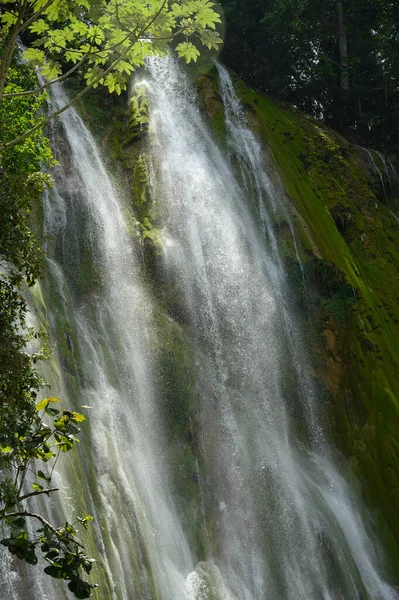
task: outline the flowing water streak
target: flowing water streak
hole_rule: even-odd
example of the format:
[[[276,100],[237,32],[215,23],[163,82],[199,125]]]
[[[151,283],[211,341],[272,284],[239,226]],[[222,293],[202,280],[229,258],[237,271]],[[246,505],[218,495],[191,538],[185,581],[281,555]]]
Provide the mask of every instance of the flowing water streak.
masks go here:
[[[386,166],[385,160],[381,154],[376,151],[371,151],[367,148],[361,147],[362,150],[366,153],[373,170],[378,175],[380,182],[381,188],[383,192],[384,196],[386,202],[388,202],[388,198],[384,181],[384,177],[373,156],[373,152],[377,154],[383,165],[385,174],[388,178],[389,183],[391,186],[391,182],[390,178],[389,173]]]
[[[244,181],[251,181],[256,191],[256,201],[263,210],[259,210],[261,228],[268,239],[272,239],[273,258],[277,263],[279,276],[274,282],[275,292],[281,303],[285,326],[293,361],[296,368],[299,392],[303,402],[310,395],[307,406],[311,408],[308,415],[314,429],[315,414],[312,405],[315,400],[311,382],[308,376],[309,366],[296,324],[289,298],[290,291],[286,281],[282,263],[278,251],[278,245],[272,222],[273,216],[280,211],[293,230],[289,213],[285,204],[286,198],[277,189],[270,180],[270,159],[268,165],[264,159],[268,157],[268,150],[262,147],[253,132],[249,129],[244,112],[236,93],[229,73],[222,65],[216,63],[219,76],[220,90],[224,105],[228,143],[235,156],[239,157],[240,171]],[[362,523],[357,518],[357,507],[344,501],[337,502],[337,498],[349,497],[350,493],[343,479],[339,477],[332,463],[323,434],[316,437],[317,459],[315,451],[312,460],[323,464],[321,472],[328,474],[329,485],[325,488],[334,494],[324,494],[325,501],[332,510],[337,521],[341,522],[343,517],[347,522],[341,529],[350,531],[347,541],[363,577],[371,583],[371,589],[381,593],[379,583],[372,580],[375,573],[367,556],[368,551],[362,540],[366,538]],[[391,185],[387,163],[381,154],[377,152]],[[383,585],[381,590],[387,589]]]
[[[209,537],[207,572],[203,563],[188,577],[187,588],[191,598],[207,598],[207,588],[213,580],[213,594],[220,598],[309,600],[363,598],[388,600],[393,595],[377,574],[375,552],[359,516],[360,507],[355,504],[347,485],[318,445],[307,448],[290,404],[293,400],[284,388],[284,370],[289,368],[284,351],[289,333],[283,323],[285,306],[280,305],[284,276],[273,237],[269,235],[269,251],[265,250],[264,235],[269,226],[259,228],[249,209],[248,179],[243,189],[209,134],[197,106],[194,92],[174,61],[154,59],[149,64],[150,77],[146,83],[150,97],[152,148],[163,206],[163,235],[165,268],[176,285],[196,351],[197,381],[201,422],[201,452],[204,466],[202,472],[207,522],[213,524]],[[257,176],[247,160],[247,176],[258,182]],[[268,203],[261,201],[258,211],[268,210]]]
[[[168,468],[163,457],[165,442],[157,408],[158,393],[155,384],[151,346],[153,304],[142,283],[133,245],[128,214],[107,173],[94,140],[76,112],[71,108],[58,121],[53,132],[56,155],[62,165],[55,170],[55,189],[45,199],[45,229],[49,236],[45,298],[53,336],[59,347],[57,357],[62,375],[58,392],[65,404],[80,410],[82,403],[91,406],[81,443],[80,464],[73,463],[62,486],[67,503],[60,511],[54,504],[54,519],[74,520],[68,500],[78,509],[95,515],[91,552],[100,553],[100,568],[103,572],[97,598],[125,600],[134,598],[167,600],[185,598],[185,576],[193,569],[191,553],[168,490]],[[65,584],[53,588],[48,577],[36,579],[35,597],[51,599],[64,597]],[[53,108],[58,108],[68,101],[61,86],[53,86]]]
[[[312,441],[317,444],[322,441],[323,435],[317,421],[314,408],[315,399],[313,387],[310,379],[308,366],[304,358],[305,352],[295,322],[295,317],[289,297],[290,293],[287,284],[282,261],[280,255],[277,238],[273,224],[274,222],[287,223],[290,230],[297,259],[303,273],[302,265],[297,248],[292,220],[287,205],[287,200],[279,180],[275,185],[271,179],[272,163],[266,164],[267,153],[247,124],[245,115],[226,68],[216,61],[216,67],[219,75],[220,91],[224,106],[228,148],[231,154],[238,162],[239,171],[246,188],[248,201],[255,200],[261,230],[270,249],[276,268],[271,272],[274,292],[277,297],[284,323],[290,351],[298,380],[300,396],[306,415],[304,420],[309,424],[309,434]]]

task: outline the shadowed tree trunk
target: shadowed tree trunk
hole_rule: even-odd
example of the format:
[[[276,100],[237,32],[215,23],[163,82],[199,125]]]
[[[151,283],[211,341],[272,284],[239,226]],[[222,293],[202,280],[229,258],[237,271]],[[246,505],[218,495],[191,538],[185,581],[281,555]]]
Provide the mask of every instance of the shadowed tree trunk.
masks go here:
[[[347,114],[347,110],[349,87],[348,54],[348,50],[343,7],[341,0],[337,0],[336,5],[338,20],[338,36],[339,44],[340,66],[340,83],[339,96],[338,117],[340,128],[344,132],[346,128]]]

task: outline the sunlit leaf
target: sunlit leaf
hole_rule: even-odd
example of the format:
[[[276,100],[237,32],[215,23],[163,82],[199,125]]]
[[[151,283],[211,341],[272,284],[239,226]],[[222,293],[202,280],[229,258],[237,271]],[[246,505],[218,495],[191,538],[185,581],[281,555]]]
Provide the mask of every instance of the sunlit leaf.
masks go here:
[[[14,449],[10,446],[0,446],[0,450],[5,454],[9,454]]]
[[[200,54],[199,50],[190,42],[184,42],[177,45],[176,49],[178,56],[185,59],[188,64],[192,61],[196,62]]]

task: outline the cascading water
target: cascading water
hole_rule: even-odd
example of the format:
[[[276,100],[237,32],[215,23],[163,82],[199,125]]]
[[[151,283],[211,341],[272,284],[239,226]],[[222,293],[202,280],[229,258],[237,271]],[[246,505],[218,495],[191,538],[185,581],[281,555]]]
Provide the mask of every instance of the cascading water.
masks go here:
[[[147,151],[160,229],[163,299],[147,285],[138,256],[134,222],[127,204],[110,180],[93,139],[74,109],[63,114],[52,136],[61,166],[55,171],[56,187],[45,200],[45,228],[49,237],[46,281],[42,291],[52,334],[58,345],[58,392],[65,403],[77,408],[90,404],[89,424],[82,436],[80,460],[73,460],[61,475],[60,485],[76,510],[87,510],[95,516],[93,536],[87,543],[99,560],[100,588],[95,592],[97,599],[139,600],[391,600],[395,597],[378,575],[376,553],[351,490],[334,466],[318,424],[311,385],[272,225],[275,212],[284,211],[265,169],[262,148],[248,128],[227,72],[219,66],[220,85],[225,106],[228,143],[235,160],[226,159],[208,131],[189,81],[172,59],[150,61],[145,82],[151,109],[150,136]],[[35,580],[31,598],[69,598],[64,585],[45,578]],[[54,86],[53,103],[59,107],[68,101],[61,87]],[[173,387],[174,406],[165,420],[166,388]],[[69,518],[72,510],[66,501],[62,511],[54,509],[53,518]],[[160,348],[169,346],[166,363],[160,359]],[[24,598],[8,588],[6,599]],[[178,350],[183,367],[178,371],[175,364]],[[178,341],[171,351],[171,331]]]
[[[163,237],[165,269],[178,290],[195,350],[200,420],[200,451],[204,467],[201,473],[206,522],[212,524],[207,550],[231,596],[242,599],[269,598],[390,598],[390,592],[380,579],[375,568],[375,556],[347,486],[332,465],[319,433],[309,388],[295,343],[299,340],[284,296],[286,292],[283,272],[272,230],[273,188],[263,168],[259,146],[245,124],[226,72],[220,67],[221,88],[225,103],[227,128],[244,184],[240,184],[207,131],[188,83],[173,61],[154,61],[150,65],[151,79],[147,80],[151,109],[152,150],[158,174],[163,208]],[[290,370],[299,388],[297,395],[287,392],[284,369]],[[298,414],[308,421],[310,445],[306,446],[298,421]],[[261,223],[254,222],[249,205],[255,199]],[[293,351],[288,361],[286,347]]]
[[[59,395],[68,406],[90,405],[90,431],[84,433],[80,464],[71,466],[64,494],[78,508],[74,514],[67,505],[63,515],[55,513],[56,522],[66,516],[73,523],[80,507],[95,515],[94,545],[100,553],[100,564],[104,574],[98,598],[178,598],[184,596],[184,575],[192,568],[191,555],[174,508],[168,496],[168,467],[163,459],[164,442],[157,412],[157,393],[152,374],[152,359],[149,349],[151,332],[152,303],[142,284],[129,230],[130,223],[127,208],[118,196],[106,172],[93,138],[75,111],[70,109],[59,121],[53,136],[55,152],[62,166],[54,172],[56,187],[45,200],[45,233],[49,236],[46,281],[44,293],[52,332],[56,340],[61,377],[57,382]],[[47,577],[36,581],[34,598],[52,599],[64,597],[66,585],[60,584],[54,589]],[[56,108],[65,104],[67,98],[61,87],[54,86],[52,100]]]

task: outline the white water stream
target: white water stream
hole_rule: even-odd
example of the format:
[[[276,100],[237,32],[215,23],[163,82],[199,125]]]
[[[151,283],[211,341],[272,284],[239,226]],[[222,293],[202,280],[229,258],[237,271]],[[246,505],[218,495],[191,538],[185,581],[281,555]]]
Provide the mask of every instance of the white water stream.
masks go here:
[[[273,211],[277,210],[273,196],[273,187],[265,172],[259,144],[246,126],[226,71],[219,67],[229,140],[241,167],[242,183],[237,180],[230,166],[209,134],[197,106],[194,93],[174,61],[152,61],[147,88],[150,96],[153,149],[158,165],[164,215],[165,264],[184,302],[195,344],[201,420],[201,451],[204,456],[203,488],[213,527],[209,551],[231,595],[243,600],[267,598],[313,599],[328,598],[389,598],[390,593],[377,574],[375,556],[348,488],[331,463],[317,424],[310,385],[307,379],[293,317],[289,315],[286,284],[271,225]],[[297,394],[288,395],[284,381],[287,369],[296,381]],[[308,442],[301,440],[296,419],[299,410]],[[260,219],[254,221],[249,204],[255,200]]]
[[[184,420],[185,433],[171,436],[165,418],[159,361],[159,307],[143,277],[129,208],[111,181],[92,136],[73,108],[62,115],[53,136],[61,166],[55,170],[56,187],[45,200],[45,227],[49,235],[47,277],[43,295],[54,340],[58,340],[58,394],[72,406],[90,405],[89,422],[82,435],[80,458],[64,470],[60,483],[70,500],[61,516],[54,508],[54,518],[70,516],[73,504],[95,515],[91,548],[97,555],[102,576],[96,598],[104,600],[390,600],[395,596],[380,577],[381,550],[372,542],[368,524],[361,521],[365,511],[335,467],[319,425],[314,394],[272,225],[274,213],[281,212],[290,220],[265,169],[263,150],[248,128],[227,72],[219,66],[220,85],[225,108],[229,152],[235,154],[235,166],[216,144],[200,112],[194,90],[173,59],[151,61],[144,83],[150,100],[150,157],[160,222],[165,295],[176,304],[171,314],[161,314],[185,338],[190,356],[190,408]],[[70,598],[64,584],[36,576],[29,593],[14,593],[8,585],[4,600]],[[68,101],[61,87],[54,87],[53,103],[59,107]],[[182,463],[191,454],[192,468]]]

